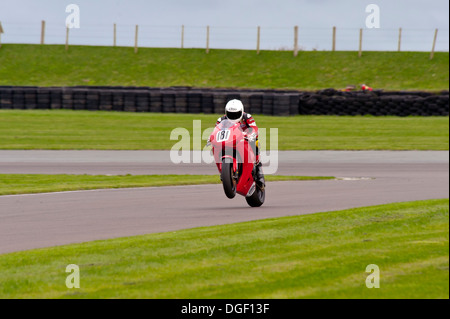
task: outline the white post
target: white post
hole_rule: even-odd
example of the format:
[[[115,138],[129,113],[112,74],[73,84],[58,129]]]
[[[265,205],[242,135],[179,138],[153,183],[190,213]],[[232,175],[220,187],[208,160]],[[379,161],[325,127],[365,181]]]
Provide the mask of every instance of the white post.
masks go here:
[[[69,45],[69,27],[67,24],[66,29],[66,37],[65,50],[68,51]]]
[[[136,25],[135,30],[135,41],[134,52],[137,53],[138,51],[138,25]]]
[[[401,44],[402,32],[402,28],[399,28],[399,32],[398,43],[398,52],[402,51],[401,50]]]
[[[362,55],[362,42],[363,34],[363,30],[361,27],[360,31],[359,40],[359,51],[358,56],[361,57]]]
[[[260,26],[258,26],[257,31],[257,53],[259,56],[260,52],[260,30],[261,30]]]
[[[207,33],[206,48],[206,53],[208,54],[210,50],[209,48],[210,38],[210,26],[207,26]]]
[[[113,29],[113,46],[116,47],[117,32],[117,28],[115,23],[114,22]]]
[[[298,54],[298,26],[295,26],[294,29],[294,56],[296,57]]]
[[[437,38],[438,30],[439,29],[435,29],[434,37],[433,42],[432,50],[430,56],[430,60],[434,58],[435,47]]]
[[[41,25],[41,39],[40,44],[43,45],[45,41],[45,22],[46,21],[42,20]]]
[[[186,26],[182,25],[181,40],[181,47],[183,50],[184,46],[184,31],[185,27]]]

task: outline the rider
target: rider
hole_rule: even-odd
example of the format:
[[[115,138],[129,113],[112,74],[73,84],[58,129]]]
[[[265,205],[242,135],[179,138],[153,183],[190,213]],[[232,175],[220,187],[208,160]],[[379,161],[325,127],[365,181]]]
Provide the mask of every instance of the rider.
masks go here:
[[[261,188],[265,187],[265,182],[264,175],[262,169],[262,165],[260,161],[260,153],[258,143],[258,128],[255,121],[251,115],[244,112],[244,104],[239,100],[235,99],[230,101],[226,104],[225,111],[225,115],[217,120],[216,126],[222,122],[223,120],[227,119],[236,123],[240,122],[242,128],[246,133],[246,137],[255,151],[256,156],[255,171],[255,178],[257,183]]]

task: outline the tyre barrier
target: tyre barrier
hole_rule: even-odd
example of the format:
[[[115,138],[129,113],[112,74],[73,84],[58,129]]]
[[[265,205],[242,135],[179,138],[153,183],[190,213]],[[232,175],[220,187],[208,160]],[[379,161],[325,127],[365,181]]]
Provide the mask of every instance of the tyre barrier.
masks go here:
[[[226,103],[233,98],[242,100],[248,113],[280,116],[303,115],[330,115],[419,116],[449,116],[449,91],[442,91],[437,93],[414,91],[415,92],[404,91],[390,92],[381,90],[368,92],[361,91],[351,92],[346,92],[333,89],[328,89],[309,92],[304,91],[213,89],[182,87],[155,88],[151,87],[111,87],[105,86],[45,87],[32,87],[0,86],[0,109],[59,109],[103,111],[144,112],[223,114]]]

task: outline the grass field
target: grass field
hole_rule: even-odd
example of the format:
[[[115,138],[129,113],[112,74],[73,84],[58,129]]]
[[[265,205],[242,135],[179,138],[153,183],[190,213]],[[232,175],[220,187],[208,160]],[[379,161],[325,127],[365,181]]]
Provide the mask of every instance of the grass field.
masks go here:
[[[50,175],[32,174],[28,175],[24,174],[0,174],[0,195],[6,195],[35,193],[68,191],[117,188],[154,187],[180,185],[215,184],[221,183],[220,179],[218,175],[141,175],[136,176],[128,175],[124,176],[82,175]],[[282,181],[295,180],[299,181],[335,179],[333,177],[292,176],[268,175],[266,181]]]
[[[309,215],[271,219],[222,226],[218,226],[79,244],[0,255],[0,298],[374,298],[449,298],[449,201],[446,199],[394,204]],[[80,266],[80,289],[66,289],[66,267],[69,263]],[[380,268],[380,289],[366,289],[366,267],[374,263]]]
[[[219,115],[168,114],[146,113],[102,112],[55,110],[30,111],[16,110],[0,110],[0,149],[81,149],[116,150],[167,150],[172,148],[177,141],[169,139],[172,130],[179,127],[188,129],[193,137],[193,120],[201,120],[202,130],[213,127]],[[257,115],[255,119],[259,127],[267,129],[267,143],[260,137],[263,150],[269,144],[270,128],[278,128],[278,150],[449,150],[449,117],[410,117],[336,116],[305,116],[277,117]],[[202,147],[207,143],[204,139]]]
[[[163,86],[173,86],[265,88],[314,90],[324,88],[344,88],[348,85],[366,84],[378,89],[393,90],[449,90],[449,53],[437,52],[434,59],[430,61],[428,52],[364,52],[363,58],[358,58],[357,52],[299,52],[298,58],[294,58],[292,52],[272,51],[263,51],[258,57],[254,51],[232,50],[213,50],[207,55],[202,49],[184,49],[140,48],[138,54],[134,54],[132,48],[110,47],[71,46],[67,53],[61,45],[39,45],[5,44],[0,51],[0,85],[70,86],[75,85]]]
[[[101,241],[0,255],[0,298],[449,298],[449,199],[395,204],[194,229]],[[203,50],[140,48],[136,55],[132,48],[73,46],[66,53],[64,46],[5,44],[0,51],[0,85],[72,86],[77,85],[235,87],[314,90],[366,83],[376,89],[437,91],[449,89],[449,53],[436,53],[432,61],[426,52],[365,52],[361,59],[356,52],[300,52],[296,59],[291,52],[264,51],[258,56],[252,51],[230,50],[213,50],[207,56]],[[0,110],[0,150],[52,149],[57,150],[168,150],[178,141],[170,140],[170,134],[174,128],[187,128],[192,135],[193,120],[201,120],[202,131],[213,126],[219,115],[168,114],[53,110]],[[269,128],[278,128],[278,150],[449,150],[449,117],[306,116],[276,117],[256,115],[259,128],[266,128],[269,142]],[[188,175],[142,176],[34,175],[0,175],[0,195],[94,189],[220,183],[218,176]],[[81,288],[73,291],[65,287],[68,264],[79,264],[81,273]],[[368,289],[365,285],[368,264],[378,264],[381,274],[381,289]],[[267,181],[283,180],[328,179],[332,177],[268,176]]]

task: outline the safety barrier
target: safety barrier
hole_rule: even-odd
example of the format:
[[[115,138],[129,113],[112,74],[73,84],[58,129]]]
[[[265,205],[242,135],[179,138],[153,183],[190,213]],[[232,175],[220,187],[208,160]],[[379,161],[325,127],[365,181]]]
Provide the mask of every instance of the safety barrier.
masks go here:
[[[212,89],[188,87],[170,87],[164,88],[142,87],[112,87],[88,86],[66,87],[30,87],[0,86],[0,109],[56,109],[142,112],[222,114],[227,101],[237,98],[242,100],[248,113],[280,116],[299,115],[343,115],[408,116],[412,115],[425,116],[449,116],[449,91],[443,91],[438,93],[401,91],[389,92],[380,90],[370,91],[356,91],[346,92],[333,89],[328,89],[310,92],[290,90],[262,90]]]

